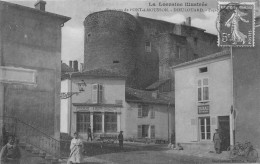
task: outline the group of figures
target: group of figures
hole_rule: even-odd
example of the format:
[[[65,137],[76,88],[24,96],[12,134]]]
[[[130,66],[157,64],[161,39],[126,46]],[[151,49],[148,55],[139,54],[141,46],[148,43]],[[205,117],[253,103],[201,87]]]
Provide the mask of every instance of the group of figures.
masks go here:
[[[83,162],[83,158],[84,144],[83,142],[79,137],[78,131],[74,133],[74,137],[71,141],[70,148],[70,153],[69,158],[67,164],[79,164]],[[123,141],[124,137],[123,136],[123,131],[120,131],[120,134],[118,136],[119,145],[120,149],[123,149]],[[91,131],[88,131],[88,140],[90,137],[92,142],[92,138]]]

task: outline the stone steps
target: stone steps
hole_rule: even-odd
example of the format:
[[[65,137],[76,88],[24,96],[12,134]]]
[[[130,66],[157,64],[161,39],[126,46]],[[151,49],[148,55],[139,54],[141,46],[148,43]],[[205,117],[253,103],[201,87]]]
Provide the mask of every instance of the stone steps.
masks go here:
[[[38,164],[58,164],[60,163],[58,158],[56,158],[49,154],[46,154],[46,152],[42,151],[39,149],[25,142],[20,142],[19,145],[20,149],[21,148],[32,155],[32,157],[38,157],[43,159],[45,159],[37,163]]]

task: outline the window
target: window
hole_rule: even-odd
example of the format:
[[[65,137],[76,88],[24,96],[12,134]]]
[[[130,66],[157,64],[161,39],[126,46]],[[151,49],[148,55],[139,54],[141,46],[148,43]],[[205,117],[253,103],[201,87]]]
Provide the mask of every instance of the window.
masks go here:
[[[194,40],[194,45],[197,46],[198,42],[198,38],[195,37]]]
[[[98,87],[98,103],[103,103],[103,85],[99,84]]]
[[[197,54],[193,54],[195,60],[196,59],[200,56]]]
[[[199,118],[200,134],[200,139],[203,140],[210,140],[211,138],[211,134],[210,127],[211,129],[210,124],[210,119],[209,117],[205,117],[203,118]]]
[[[180,46],[176,46],[176,55],[179,60],[181,57],[181,50]]]
[[[101,112],[94,112],[93,117],[93,132],[102,132],[102,116]]]
[[[87,113],[77,113],[77,126],[76,128],[78,132],[83,133],[87,133],[87,128],[89,127],[90,123],[90,114],[89,112]]]
[[[117,113],[113,113],[107,112],[105,114],[105,132],[117,132]]]
[[[146,42],[145,45],[145,52],[151,52],[151,42]]]
[[[112,62],[114,63],[118,63],[120,62],[116,60],[114,61]]]
[[[87,36],[87,41],[90,41],[91,33],[88,33]]]
[[[155,118],[155,110],[153,108],[150,113],[150,118],[153,119]]]
[[[151,128],[150,131],[151,135],[150,133],[150,136],[153,140],[155,137],[155,125],[151,125],[150,128]]]
[[[208,68],[206,67],[201,67],[203,68],[199,68],[199,73],[203,73],[208,72]]]
[[[103,85],[99,84],[93,84],[92,87],[92,103],[103,103],[103,92],[104,88]]]
[[[138,125],[138,132],[137,136],[138,138],[142,138],[149,137],[149,125]]]
[[[165,92],[169,92],[172,91],[172,81],[171,80],[167,80],[165,83],[159,86],[159,92],[161,93]]]
[[[150,106],[146,105],[138,105],[138,118],[147,117],[148,117],[149,112],[149,108],[148,107]]]
[[[209,93],[208,80],[209,79],[206,78],[198,80],[198,100],[199,102],[208,101],[209,99]]]

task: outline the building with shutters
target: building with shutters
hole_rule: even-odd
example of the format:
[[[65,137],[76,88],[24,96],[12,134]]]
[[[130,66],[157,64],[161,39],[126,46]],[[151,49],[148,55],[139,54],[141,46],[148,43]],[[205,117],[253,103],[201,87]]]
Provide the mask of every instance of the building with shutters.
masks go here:
[[[259,52],[260,42],[260,35],[255,35],[255,47],[232,47],[232,51],[224,51],[201,58],[172,67],[175,74],[175,112],[176,142],[185,143],[189,145],[204,145],[207,149],[212,146],[212,140],[213,134],[216,128],[220,129],[224,137],[222,145],[223,151],[228,146],[238,142],[250,141],[259,152],[260,148],[260,143],[259,118],[260,112],[259,108],[260,104],[259,98],[260,78],[259,74],[260,64]],[[255,19],[255,33],[259,33],[260,22],[259,11],[258,15]]]
[[[173,111],[172,104],[169,104],[169,98],[165,97],[160,97],[155,93],[147,91],[143,91],[125,87],[125,76],[103,69],[95,69],[95,70],[80,72],[75,72],[71,74],[66,74],[62,76],[61,92],[78,92],[78,88],[77,83],[82,83],[83,80],[86,85],[83,91],[70,97],[71,98],[61,100],[61,132],[70,134],[71,135],[77,130],[83,138],[87,139],[87,130],[90,125],[94,137],[98,137],[100,135],[118,135],[119,131],[124,131],[124,138],[161,138],[167,140],[172,133],[172,118]]]
[[[188,147],[194,147],[199,146],[200,148],[204,148],[208,150],[214,150],[212,140],[215,129],[219,128],[223,137],[222,145],[222,149],[226,150],[232,139],[233,119],[231,115],[232,101],[232,69],[230,55],[230,51],[223,51],[218,53],[217,53],[201,58],[188,62],[173,67],[175,75],[175,123],[176,141]]]

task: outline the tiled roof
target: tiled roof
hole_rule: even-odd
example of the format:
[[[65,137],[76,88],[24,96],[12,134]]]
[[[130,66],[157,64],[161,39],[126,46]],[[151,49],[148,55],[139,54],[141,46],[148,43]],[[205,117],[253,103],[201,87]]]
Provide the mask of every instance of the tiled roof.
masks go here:
[[[99,69],[95,69],[81,72],[75,72],[71,74],[71,77],[97,77],[114,78],[121,78],[125,79],[127,77],[124,75],[122,75],[116,72],[115,72],[101,68],[97,68]],[[62,79],[64,79],[69,78],[69,74],[64,74],[62,77]]]
[[[74,106],[90,106],[105,107],[122,107],[122,104],[100,104],[86,103],[73,103]]]
[[[159,88],[157,87],[159,87],[163,84],[170,80],[171,79],[167,79],[165,80],[161,80],[157,81],[151,85],[146,88],[148,90],[154,90]]]
[[[193,60],[183,63],[180,64],[172,67],[173,68],[177,68],[188,65],[200,62],[214,59],[228,55],[230,55],[230,50],[225,50],[220,52],[219,52],[203,57]]]
[[[61,63],[61,70],[62,74],[66,73],[67,72],[74,72],[73,68],[69,67],[66,63]]]
[[[158,95],[157,97],[152,94],[155,93],[151,91],[147,91],[135,89],[127,87],[126,88],[126,93],[125,98],[127,102],[145,103],[152,104],[172,105],[174,100],[171,100],[171,98],[166,96],[167,95],[161,95],[157,93]]]

